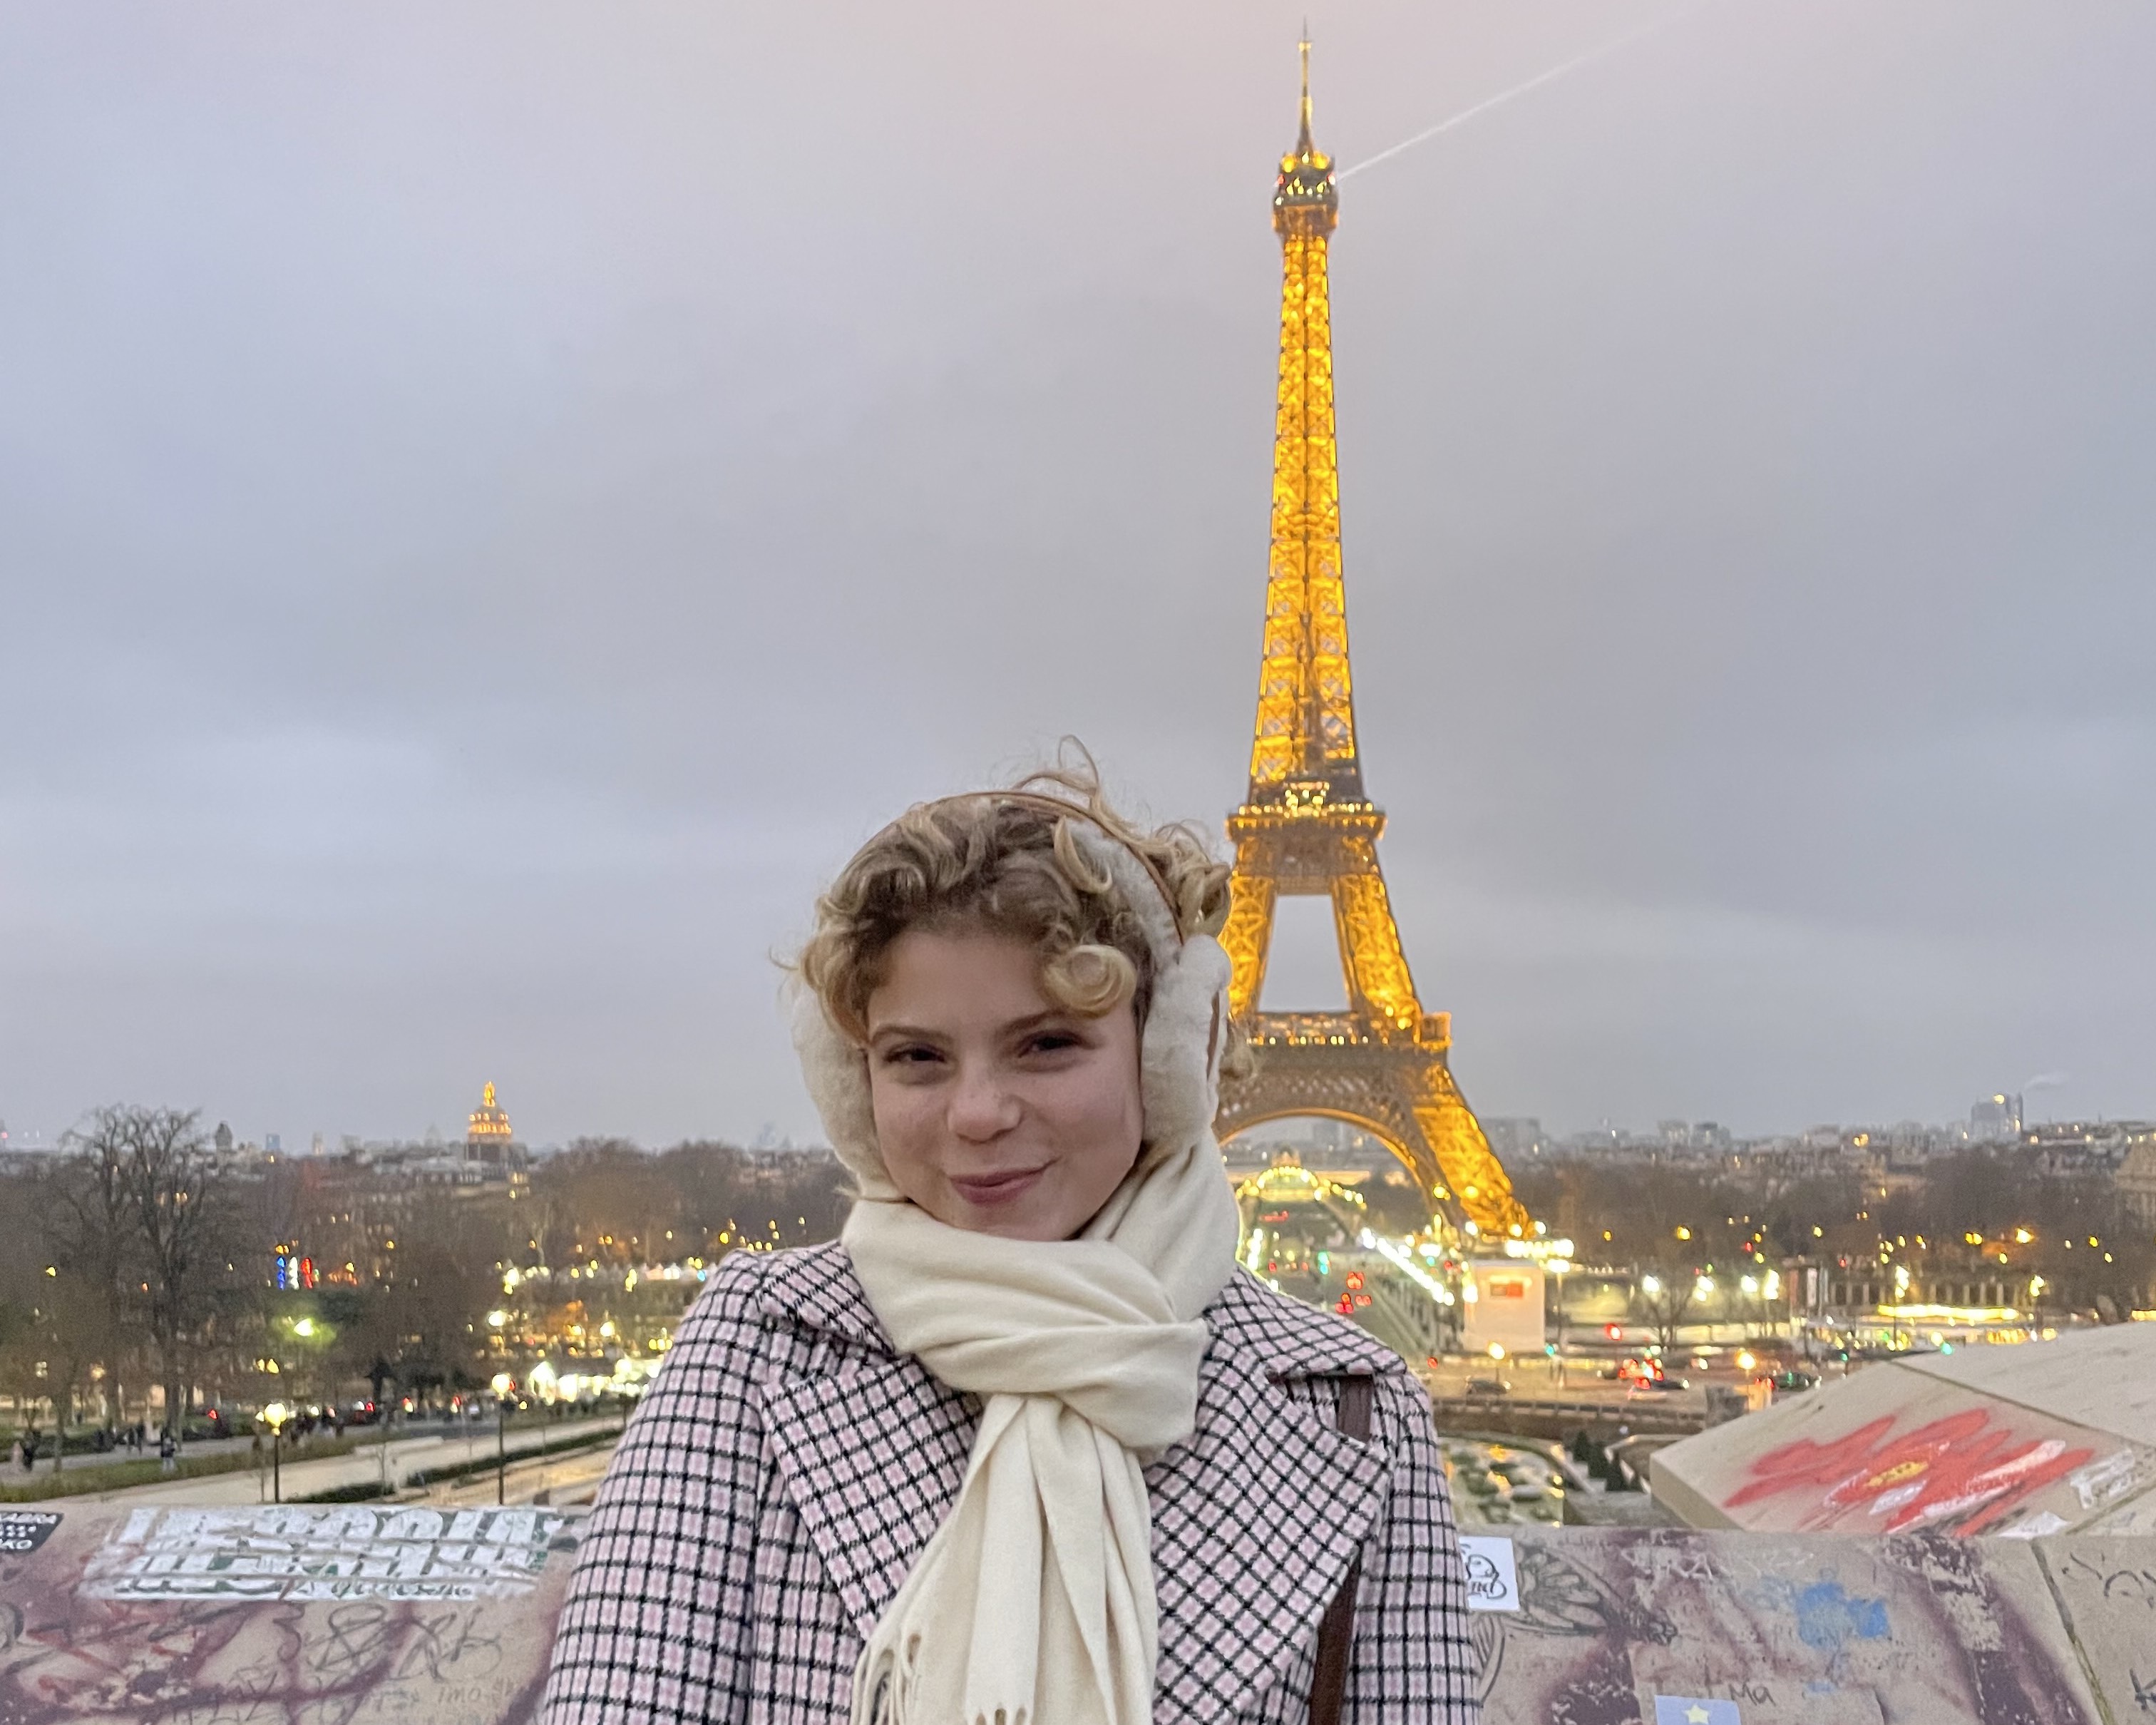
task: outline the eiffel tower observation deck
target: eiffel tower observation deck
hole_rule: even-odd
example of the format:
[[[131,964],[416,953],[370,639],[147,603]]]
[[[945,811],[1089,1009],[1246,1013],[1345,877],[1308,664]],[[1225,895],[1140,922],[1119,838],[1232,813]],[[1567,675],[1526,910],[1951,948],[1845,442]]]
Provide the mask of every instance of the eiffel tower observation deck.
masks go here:
[[[1365,791],[1353,706],[1342,562],[1327,258],[1339,208],[1333,160],[1314,145],[1305,40],[1299,137],[1281,162],[1272,210],[1284,260],[1270,538],[1260,672],[1246,799],[1226,823],[1235,852],[1232,910],[1222,938],[1234,963],[1233,1008],[1250,1028],[1256,1070],[1224,1095],[1220,1136],[1283,1117],[1315,1115],[1345,1121],[1379,1137],[1409,1169],[1439,1217],[1472,1239],[1520,1237],[1528,1219],[1450,1070],[1450,1014],[1423,1009],[1405,956],[1376,853],[1385,818]],[[1278,898],[1298,894],[1329,896],[1349,1002],[1344,1013],[1258,1012]]]

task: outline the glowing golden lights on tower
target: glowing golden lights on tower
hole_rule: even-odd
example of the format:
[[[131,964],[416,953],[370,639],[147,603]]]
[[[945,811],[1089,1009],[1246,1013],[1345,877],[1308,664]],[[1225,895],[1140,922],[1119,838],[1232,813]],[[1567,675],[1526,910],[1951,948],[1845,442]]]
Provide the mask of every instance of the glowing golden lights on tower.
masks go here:
[[[1273,225],[1281,241],[1283,266],[1269,578],[1260,691],[1250,769],[1253,803],[1263,792],[1297,781],[1326,784],[1328,796],[1360,794],[1342,578],[1327,246],[1338,219],[1332,160],[1313,144],[1306,39],[1304,43],[1300,131],[1295,149],[1282,157],[1272,205]]]
[[[1223,1097],[1222,1136],[1269,1119],[1311,1112],[1351,1121],[1386,1141],[1437,1204],[1449,1204],[1471,1233],[1515,1234],[1527,1218],[1449,1071],[1450,1015],[1423,1009],[1401,944],[1377,855],[1385,818],[1364,792],[1353,702],[1342,558],[1327,258],[1339,207],[1333,161],[1313,142],[1308,40],[1303,40],[1299,136],[1281,161],[1271,208],[1283,259],[1269,562],[1259,685],[1246,801],[1227,820],[1236,855],[1231,914],[1220,937],[1234,963],[1231,1005],[1252,1026],[1257,1072]],[[1350,1004],[1346,1013],[1258,1013],[1278,897],[1322,894],[1330,898]]]

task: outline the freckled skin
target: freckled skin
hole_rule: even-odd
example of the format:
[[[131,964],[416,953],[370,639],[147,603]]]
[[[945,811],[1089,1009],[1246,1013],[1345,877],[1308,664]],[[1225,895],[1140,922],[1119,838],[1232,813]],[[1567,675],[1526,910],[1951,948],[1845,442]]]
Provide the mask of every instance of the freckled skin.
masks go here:
[[[1092,1019],[1058,1008],[1040,988],[1038,953],[1024,942],[985,932],[910,932],[891,947],[885,980],[867,1001],[868,1057],[876,1133],[890,1175],[902,1194],[929,1214],[955,1227],[1026,1240],[1071,1238],[1098,1211],[1136,1161],[1142,1134],[1138,1026],[1127,1005]]]

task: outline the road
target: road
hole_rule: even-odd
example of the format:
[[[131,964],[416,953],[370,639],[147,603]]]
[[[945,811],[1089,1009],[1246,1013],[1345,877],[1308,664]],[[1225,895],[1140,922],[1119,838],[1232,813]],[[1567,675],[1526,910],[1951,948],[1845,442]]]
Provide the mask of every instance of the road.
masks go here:
[[[371,1443],[346,1455],[309,1460],[285,1459],[279,1471],[284,1501],[384,1479],[397,1491],[414,1471],[493,1456],[496,1437],[491,1425],[392,1439],[385,1448]],[[161,1481],[110,1492],[84,1494],[72,1501],[144,1504],[231,1505],[269,1502],[273,1486],[266,1455],[264,1467],[199,1478]],[[549,1450],[619,1425],[619,1416],[612,1414],[509,1433],[506,1449],[512,1462]],[[207,1445],[191,1445],[189,1453],[199,1453]],[[491,1476],[486,1481],[490,1502]]]

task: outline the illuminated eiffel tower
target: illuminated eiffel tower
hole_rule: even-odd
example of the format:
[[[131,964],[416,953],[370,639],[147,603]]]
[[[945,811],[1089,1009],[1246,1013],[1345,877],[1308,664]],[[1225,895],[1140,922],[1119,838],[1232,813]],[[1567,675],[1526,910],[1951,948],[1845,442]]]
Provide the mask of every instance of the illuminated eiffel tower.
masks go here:
[[[1356,742],[1342,578],[1327,258],[1338,208],[1332,162],[1312,141],[1307,42],[1304,42],[1300,137],[1281,166],[1273,208],[1284,263],[1270,562],[1261,668],[1247,800],[1226,823],[1235,851],[1232,910],[1221,938],[1233,962],[1232,1007],[1250,1029],[1255,1071],[1228,1086],[1219,1117],[1219,1137],[1286,1116],[1316,1115],[1347,1122],[1379,1137],[1409,1169],[1437,1214],[1481,1237],[1519,1235],[1528,1219],[1449,1069],[1450,1014],[1422,1009],[1403,949],[1376,853],[1385,817],[1365,793]],[[1344,1013],[1258,1013],[1278,897],[1329,896],[1349,1001]]]

